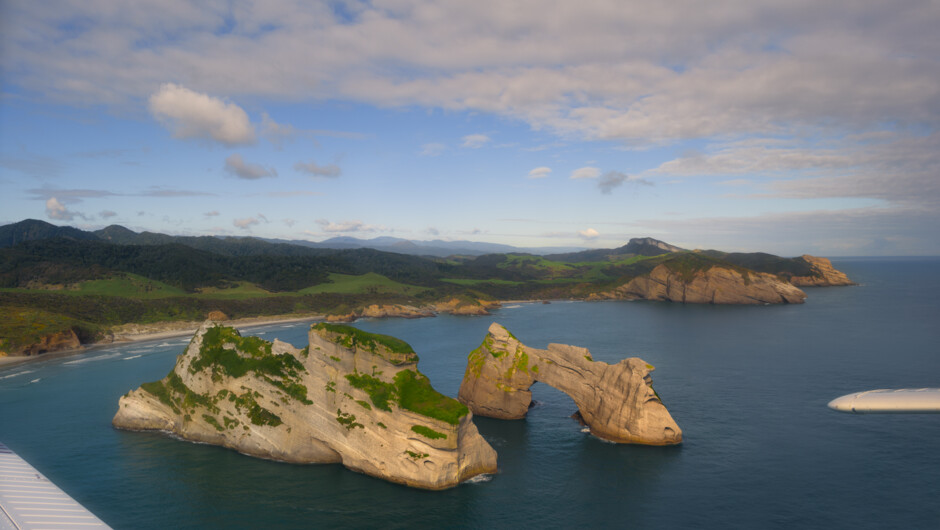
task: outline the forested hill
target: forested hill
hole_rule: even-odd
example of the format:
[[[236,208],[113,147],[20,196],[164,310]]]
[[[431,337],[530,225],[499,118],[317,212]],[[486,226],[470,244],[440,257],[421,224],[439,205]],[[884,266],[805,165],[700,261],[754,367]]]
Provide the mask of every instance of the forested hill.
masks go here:
[[[315,255],[280,255],[264,253],[233,256],[196,249],[177,243],[154,245],[118,245],[106,242],[57,238],[22,243],[10,248],[0,249],[0,287],[26,287],[32,285],[64,285],[107,278],[117,273],[131,273],[191,292],[203,287],[224,287],[236,282],[249,282],[271,292],[295,291],[328,281],[328,273],[358,275],[373,272],[403,283],[425,285],[441,276],[436,262],[421,258],[366,249],[342,250],[318,250]]]

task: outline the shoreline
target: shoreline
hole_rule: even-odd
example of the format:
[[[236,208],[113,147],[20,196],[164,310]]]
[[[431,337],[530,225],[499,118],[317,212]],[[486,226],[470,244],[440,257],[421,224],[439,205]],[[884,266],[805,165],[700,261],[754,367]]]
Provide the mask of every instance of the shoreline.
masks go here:
[[[0,370],[40,360],[77,355],[100,348],[125,343],[131,343],[180,337],[194,334],[202,324],[204,321],[169,321],[146,324],[124,324],[116,327],[113,332],[113,339],[109,341],[101,341],[85,344],[75,349],[61,350],[28,356],[0,356]],[[327,315],[315,314],[314,315],[298,316],[279,315],[252,317],[221,321],[218,322],[238,328],[244,328],[309,321],[325,321]],[[565,301],[566,299],[530,300],[497,300],[500,305],[497,309],[506,305],[551,303]],[[394,316],[372,318],[399,318]],[[567,299],[568,302],[578,299]]]
[[[112,341],[100,341],[84,345],[80,348],[56,351],[28,356],[6,356],[0,357],[0,370],[45,359],[49,359],[76,355],[108,346],[180,337],[194,334],[204,321],[187,321],[183,322],[170,321],[143,325],[139,324],[126,324],[118,327],[114,333]],[[238,328],[248,328],[269,325],[292,323],[308,321],[312,322],[325,319],[325,315],[294,316],[276,315],[268,317],[252,317],[222,321],[218,322]]]

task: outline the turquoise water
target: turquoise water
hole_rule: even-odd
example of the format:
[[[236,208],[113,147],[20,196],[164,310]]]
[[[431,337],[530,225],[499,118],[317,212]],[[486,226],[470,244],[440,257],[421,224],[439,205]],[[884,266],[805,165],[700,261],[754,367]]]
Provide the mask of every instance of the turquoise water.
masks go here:
[[[80,356],[45,360],[0,370],[0,439],[114,528],[544,527],[609,526],[624,528],[940,528],[940,415],[844,415],[826,409],[826,402],[842,394],[874,388],[940,387],[940,259],[850,259],[834,263],[863,285],[856,287],[808,289],[809,301],[803,306],[725,307],[633,302],[527,304],[502,309],[490,316],[358,322],[363,329],[394,335],[410,342],[421,357],[420,368],[441,392],[456,396],[468,353],[481,342],[491,321],[501,322],[526,344],[541,348],[554,341],[589,347],[595,359],[611,362],[636,355],[656,366],[653,384],[685,434],[683,446],[663,448],[608,444],[583,433],[569,415],[576,409],[568,396],[538,383],[532,388],[537,403],[526,420],[513,422],[475,418],[480,431],[499,453],[499,473],[483,481],[440,492],[417,491],[345,470],[339,465],[290,465],[247,457],[229,450],[179,441],[162,434],[119,432],[109,426],[120,395],[144,382],[164,377],[189,338],[98,349]],[[306,345],[306,325],[253,327],[244,332]]]

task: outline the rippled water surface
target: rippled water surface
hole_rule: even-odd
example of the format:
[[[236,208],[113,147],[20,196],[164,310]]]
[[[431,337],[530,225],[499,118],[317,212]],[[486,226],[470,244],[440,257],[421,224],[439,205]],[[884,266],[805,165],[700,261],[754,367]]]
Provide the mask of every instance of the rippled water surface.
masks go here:
[[[569,416],[576,409],[568,396],[542,384],[532,387],[537,405],[525,420],[514,422],[475,418],[480,431],[499,453],[499,474],[443,492],[417,491],[351,472],[338,465],[290,465],[247,457],[225,449],[179,441],[160,434],[120,432],[110,427],[119,396],[143,382],[164,377],[189,337],[96,349],[83,355],[43,360],[0,370],[0,439],[114,528],[504,527],[517,526],[556,528],[583,526],[695,528],[940,528],[940,415],[844,415],[826,409],[826,402],[842,394],[875,388],[940,387],[940,259],[845,259],[834,263],[862,285],[855,287],[808,289],[809,301],[803,306],[725,307],[636,302],[524,304],[499,310],[489,317],[440,317],[431,319],[362,321],[356,326],[408,340],[422,358],[419,367],[442,393],[456,396],[469,351],[480,344],[491,321],[499,321],[528,345],[544,348],[550,341],[589,347],[595,359],[611,362],[636,355],[656,366],[653,384],[685,434],[684,445],[666,448],[614,445],[584,434]],[[285,340],[301,347],[306,344],[306,324],[250,328],[243,333]]]

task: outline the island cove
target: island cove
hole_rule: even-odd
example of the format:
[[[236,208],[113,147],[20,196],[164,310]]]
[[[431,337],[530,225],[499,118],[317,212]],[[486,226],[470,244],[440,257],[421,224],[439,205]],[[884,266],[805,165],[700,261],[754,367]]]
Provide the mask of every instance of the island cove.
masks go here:
[[[669,445],[681,443],[681,432],[653,389],[649,373],[653,368],[638,358],[626,359],[615,365],[594,361],[586,349],[552,344],[544,351],[525,346],[500,325],[493,323],[483,345],[470,353],[459,401],[438,393],[417,367],[418,357],[409,344],[393,337],[366,332],[346,325],[320,323],[310,327],[308,347],[301,349],[275,339],[273,343],[254,337],[241,337],[236,330],[208,320],[202,325],[165,379],[147,383],[121,397],[112,425],[125,430],[170,432],[186,440],[224,446],[248,455],[294,463],[340,463],[352,470],[412,487],[435,490],[449,488],[475,476],[497,472],[497,453],[480,435],[472,420],[474,413],[510,419],[523,417],[531,399],[527,388],[538,379],[569,394],[578,406],[578,415],[595,436],[619,443]],[[496,403],[508,403],[514,414],[499,416]]]
[[[325,249],[246,238],[183,237],[133,232],[116,226],[93,233],[31,220],[0,227],[0,309],[6,317],[0,324],[0,355],[22,356],[77,348],[84,344],[113,341],[135,333],[164,330],[163,326],[192,330],[214,310],[235,321],[277,315],[283,318],[320,317],[339,323],[366,317],[429,317],[437,314],[486,315],[503,300],[647,300],[713,304],[773,304],[802,303],[806,297],[802,286],[852,285],[852,281],[824,259],[806,255],[791,259],[760,253],[729,253],[711,250],[686,250],[649,238],[633,239],[623,247],[544,256],[518,253],[438,257],[406,255],[367,249]]]

